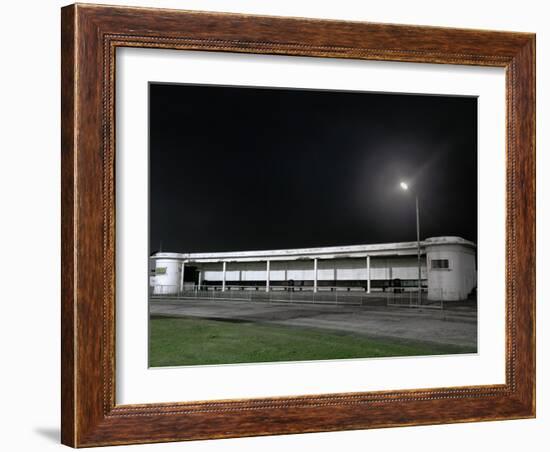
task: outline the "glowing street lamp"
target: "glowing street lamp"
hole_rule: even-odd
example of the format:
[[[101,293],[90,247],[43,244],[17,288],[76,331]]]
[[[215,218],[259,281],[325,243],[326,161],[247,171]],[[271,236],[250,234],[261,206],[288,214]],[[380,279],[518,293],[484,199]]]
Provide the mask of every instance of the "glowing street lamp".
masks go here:
[[[421,267],[420,246],[420,241],[419,236],[420,238],[419,214],[419,207],[418,196],[415,192],[416,210],[416,221],[417,243],[417,250],[418,272],[418,304],[421,305]],[[401,190],[408,191],[410,186],[405,182],[401,180],[400,184]]]

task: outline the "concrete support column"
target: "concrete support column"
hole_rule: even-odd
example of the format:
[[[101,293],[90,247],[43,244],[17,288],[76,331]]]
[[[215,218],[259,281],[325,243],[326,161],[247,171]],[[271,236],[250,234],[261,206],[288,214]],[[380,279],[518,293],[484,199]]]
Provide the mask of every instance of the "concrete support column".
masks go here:
[[[315,294],[317,292],[318,274],[318,259],[316,258],[314,258],[314,286],[313,288]]]
[[[266,292],[269,292],[270,288],[270,262],[268,259],[266,262]]]
[[[368,255],[366,259],[367,273],[367,293],[371,294],[371,280],[370,261],[370,255]]]
[[[180,280],[179,289],[180,294],[182,291],[183,293],[184,287],[184,278],[185,264],[183,261],[181,264]]]
[[[224,292],[226,287],[226,263],[224,260],[223,265],[223,269],[222,286],[222,292]]]
[[[198,276],[198,288],[200,291],[202,284],[202,270],[200,270]]]

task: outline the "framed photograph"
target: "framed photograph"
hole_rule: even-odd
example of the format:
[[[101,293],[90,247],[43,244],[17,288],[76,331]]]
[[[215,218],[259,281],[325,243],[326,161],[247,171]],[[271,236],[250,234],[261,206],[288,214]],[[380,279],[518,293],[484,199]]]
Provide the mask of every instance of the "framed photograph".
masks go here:
[[[535,38],[534,34],[76,4],[62,10],[62,443],[78,447],[525,418],[535,417]]]

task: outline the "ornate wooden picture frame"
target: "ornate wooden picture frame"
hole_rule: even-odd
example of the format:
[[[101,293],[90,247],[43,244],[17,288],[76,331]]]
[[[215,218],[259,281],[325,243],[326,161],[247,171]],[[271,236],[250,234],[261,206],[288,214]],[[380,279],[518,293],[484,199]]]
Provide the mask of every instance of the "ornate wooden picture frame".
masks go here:
[[[62,443],[76,447],[359,429],[396,426],[526,418],[535,417],[535,38],[534,34],[304,19],[75,4],[62,9],[62,429]],[[298,56],[501,67],[506,70],[506,383],[494,385],[244,399],[135,405],[117,405],[115,401],[115,96],[115,50],[120,47],[135,47]]]

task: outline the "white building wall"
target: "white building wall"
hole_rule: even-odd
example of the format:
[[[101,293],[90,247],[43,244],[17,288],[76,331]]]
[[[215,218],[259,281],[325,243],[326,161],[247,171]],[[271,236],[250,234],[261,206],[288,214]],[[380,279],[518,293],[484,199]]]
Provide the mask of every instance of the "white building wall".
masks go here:
[[[410,279],[417,279],[418,275],[417,256],[393,257],[375,257],[371,257],[370,268],[370,280]],[[352,258],[348,259],[337,259],[324,261],[320,261],[319,280],[364,280],[368,279],[366,258]],[[421,272],[422,278],[426,278],[425,258],[421,255]]]
[[[203,274],[203,281],[220,281],[223,279],[223,275],[222,264],[217,263],[215,264],[202,264]]]
[[[264,262],[241,263],[231,262],[226,262],[226,282],[253,281],[264,281],[266,278],[266,263]],[[203,281],[222,281],[223,277],[223,267],[221,263],[210,263],[208,264],[201,264],[201,268],[203,269]]]
[[[370,255],[370,281],[409,280],[416,280],[418,276],[418,264],[413,241],[393,244],[369,245],[297,250],[303,252],[304,258],[294,250],[288,250],[288,259],[297,256],[298,260],[279,260],[287,250],[274,250],[255,257],[251,252],[218,253],[211,255],[183,255],[176,253],[160,253],[154,260],[155,269],[165,268],[165,272],[158,272],[150,279],[155,294],[169,293],[177,293],[181,282],[181,263],[187,261],[186,268],[198,267],[200,274],[199,279],[203,282],[215,282],[221,284],[224,279],[223,268],[223,260],[226,266],[225,283],[265,282],[267,278],[267,259],[270,259],[269,281],[279,283],[285,281],[315,281],[314,257],[317,258],[317,281],[367,281],[369,277],[365,252],[372,251]],[[475,244],[459,237],[437,237],[424,240],[423,245],[425,255],[421,256],[421,279],[428,281],[428,297],[433,300],[464,300],[477,284]],[[448,269],[431,269],[432,259],[449,259],[450,265]],[[392,250],[400,255],[375,255],[382,251],[386,252]],[[361,253],[362,257],[355,257],[352,253]],[[203,262],[210,259],[216,262]]]
[[[175,294],[178,292],[181,281],[181,262],[171,259],[157,259],[155,266],[155,274],[154,278],[155,284],[153,291],[154,295],[167,294]]]
[[[336,280],[341,281],[364,280],[368,279],[366,258],[344,258],[342,259],[318,259],[318,281],[329,281]],[[417,279],[417,256],[404,256],[402,257],[371,257],[371,280],[408,279]],[[314,262],[312,258],[294,261],[271,261],[270,276],[270,281],[314,281]],[[237,262],[227,262],[226,267],[226,281],[236,282],[241,281],[265,281],[267,277],[266,270],[266,261],[249,263]],[[223,277],[222,264],[218,263],[200,264],[203,271],[203,281],[221,281]],[[426,278],[425,256],[421,256],[422,278]]]
[[[270,281],[287,281],[287,272],[288,268],[286,262],[275,261],[271,261],[270,266]]]
[[[475,257],[475,251],[470,247],[440,243],[435,243],[426,246],[428,262],[428,299],[433,300],[457,301],[466,299],[468,295],[477,284],[477,275]],[[436,259],[447,259],[449,262],[449,269],[438,269],[432,268],[432,261]]]
[[[313,281],[314,277],[314,261],[310,259],[306,260],[288,262],[286,267],[287,271],[287,280],[302,280]]]
[[[240,263],[238,264],[234,263],[230,264],[231,267],[236,266],[241,269],[240,279],[238,280],[245,281],[262,281],[266,280],[266,262],[255,262],[251,263]]]

